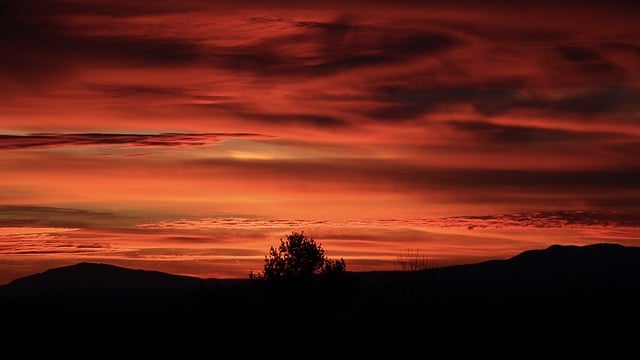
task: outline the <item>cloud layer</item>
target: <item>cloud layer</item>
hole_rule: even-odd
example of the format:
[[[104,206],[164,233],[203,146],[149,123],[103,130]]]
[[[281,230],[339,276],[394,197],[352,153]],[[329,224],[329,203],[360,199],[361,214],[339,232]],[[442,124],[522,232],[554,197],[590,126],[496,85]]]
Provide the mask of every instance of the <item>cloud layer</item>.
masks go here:
[[[62,148],[72,146],[105,146],[162,148],[166,147],[183,148],[210,146],[226,138],[243,138],[260,137],[256,134],[240,133],[217,133],[197,134],[175,133],[147,134],[123,134],[101,133],[78,133],[72,134],[39,133],[24,135],[0,135],[0,150],[56,148]]]
[[[442,218],[403,219],[348,220],[336,221],[328,220],[278,219],[226,218],[208,218],[193,220],[185,219],[173,221],[163,221],[156,223],[138,224],[139,227],[149,229],[177,229],[190,230],[235,229],[285,229],[289,228],[301,229],[329,227],[350,228],[404,228],[408,227],[429,228],[465,228],[470,230],[477,229],[525,229],[530,227],[537,228],[552,228],[556,229],[588,227],[640,227],[640,216],[635,214],[612,212],[578,211],[551,211],[547,212],[473,216],[461,216]]]

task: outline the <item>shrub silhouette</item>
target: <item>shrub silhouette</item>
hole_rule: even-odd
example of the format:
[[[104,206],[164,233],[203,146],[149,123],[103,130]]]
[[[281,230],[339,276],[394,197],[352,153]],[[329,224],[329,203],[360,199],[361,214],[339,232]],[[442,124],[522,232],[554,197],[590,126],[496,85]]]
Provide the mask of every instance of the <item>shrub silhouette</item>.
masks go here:
[[[334,260],[327,258],[321,244],[317,243],[313,238],[305,236],[303,232],[294,232],[281,239],[278,249],[272,246],[264,261],[264,272],[255,274],[251,272],[249,276],[255,293],[253,299],[268,307],[281,306],[283,302],[288,304],[289,312],[297,317],[307,313],[313,309],[317,310],[322,309],[335,313],[348,310],[356,293],[357,279],[353,278],[346,270],[346,264],[344,259]],[[253,306],[258,310],[261,306]]]
[[[280,244],[278,248],[271,247],[267,256],[265,256],[265,260],[263,272],[258,274],[250,273],[250,279],[255,280],[261,280],[273,283],[291,283],[306,284],[318,278],[337,278],[346,272],[346,264],[344,259],[334,260],[326,258],[324,248],[312,238],[305,236],[303,232],[294,232],[286,236],[286,239],[280,239]]]

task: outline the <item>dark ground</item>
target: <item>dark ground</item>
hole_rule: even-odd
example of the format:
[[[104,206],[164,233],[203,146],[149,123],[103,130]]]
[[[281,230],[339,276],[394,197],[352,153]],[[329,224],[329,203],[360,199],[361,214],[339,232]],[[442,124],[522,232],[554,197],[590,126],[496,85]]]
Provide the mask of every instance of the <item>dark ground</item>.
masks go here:
[[[566,347],[578,340],[583,348],[615,339],[622,345],[634,344],[640,322],[640,248],[605,244],[583,247],[553,246],[547,249],[526,252],[510,259],[468,265],[411,272],[379,272],[347,273],[348,277],[341,282],[318,283],[305,287],[279,288],[257,285],[249,280],[200,279],[147,271],[126,269],[104,264],[83,263],[30,276],[0,287],[4,326],[14,335],[54,337],[64,335],[96,341],[105,337],[141,345],[152,339],[155,347],[193,340],[193,346],[231,346],[225,339],[233,338],[247,345],[269,339],[282,343],[327,339],[352,349],[357,346],[394,348],[399,353],[424,346],[440,347],[456,339],[464,339],[471,344],[494,344],[494,351],[505,351],[505,345],[521,343],[532,347],[529,351],[555,343]],[[452,353],[469,351],[466,344],[446,347]]]

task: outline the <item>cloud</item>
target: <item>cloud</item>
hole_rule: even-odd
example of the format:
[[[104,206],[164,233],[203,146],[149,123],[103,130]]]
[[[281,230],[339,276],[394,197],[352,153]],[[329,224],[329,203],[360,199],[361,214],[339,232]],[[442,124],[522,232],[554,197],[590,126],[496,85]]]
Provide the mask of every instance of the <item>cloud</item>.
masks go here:
[[[0,219],[0,253],[5,256],[20,255],[72,255],[111,252],[115,249],[108,243],[100,242],[74,241],[73,237],[73,233],[78,231],[78,228],[69,228],[59,223],[53,227],[40,227],[47,222],[46,219],[36,219],[20,221],[13,221],[4,219]],[[52,213],[59,212],[64,209],[49,209]],[[31,209],[23,208],[22,211],[30,212],[36,208]],[[8,210],[6,206],[2,208],[3,213]],[[47,223],[56,223],[55,221]]]
[[[587,120],[594,115],[601,115],[605,114],[610,116],[621,115],[625,115],[632,118],[636,116],[639,109],[637,99],[640,98],[640,87],[621,85],[613,86],[595,86],[585,91],[577,91],[558,98],[542,98],[525,100],[515,104],[515,106],[548,113],[582,115]]]
[[[379,105],[365,114],[377,120],[391,120],[414,119],[425,113],[438,112],[442,106],[458,104],[471,104],[479,112],[487,115],[502,112],[516,104],[519,96],[519,91],[524,83],[515,79],[510,79],[506,81],[490,81],[485,83],[449,84],[437,84],[430,85],[412,84],[413,80],[392,84],[384,84],[373,88],[370,95]]]
[[[363,26],[358,24],[307,22],[295,22],[291,24],[299,29],[296,33],[270,37],[234,47],[220,47],[213,49],[212,64],[229,70],[246,72],[265,77],[279,76],[300,78],[323,76],[375,66],[390,65],[414,61],[420,57],[445,52],[459,45],[461,41],[454,36],[446,33],[423,28],[372,26]]]
[[[563,57],[569,61],[578,63],[587,62],[591,62],[595,61],[598,62],[603,60],[596,51],[586,47],[580,46],[562,45],[557,48],[557,50]]]
[[[198,93],[197,89],[189,89],[184,87],[174,86],[160,86],[148,84],[109,84],[94,83],[86,85],[87,89],[104,96],[121,100],[125,100],[137,99],[146,101],[153,100],[164,100],[174,102],[179,102],[181,101],[206,103],[227,102],[235,98],[231,96],[221,95],[209,95]]]
[[[531,227],[536,228],[554,228],[561,229],[566,228],[599,227],[640,227],[640,214],[628,212],[614,211],[572,210],[561,210],[559,211],[544,211],[540,212],[474,216],[461,216],[436,219],[433,223],[443,227],[462,227],[470,229],[480,229],[527,228]]]
[[[3,70],[0,75],[28,86],[43,86],[39,82],[62,81],[80,68],[93,68],[114,65],[137,67],[164,67],[181,66],[199,61],[203,56],[200,46],[195,42],[182,39],[149,35],[145,36],[130,36],[120,33],[122,24],[113,17],[102,17],[102,25],[113,30],[100,34],[96,34],[94,25],[82,23],[80,13],[73,11],[80,9],[72,6],[69,13],[64,13],[60,8],[47,12],[50,6],[37,2],[20,6],[9,6],[2,23],[3,29],[0,33],[0,40],[3,44],[4,50],[0,62]],[[64,7],[69,2],[53,2]],[[86,7],[86,12],[90,12],[90,8]]]
[[[90,228],[104,228],[125,227],[141,219],[136,216],[118,214],[107,212],[80,209],[57,207],[37,206],[23,205],[0,205],[0,228],[42,228],[63,229]]]
[[[640,213],[630,213],[615,211],[574,210],[559,210],[525,213],[472,216],[461,216],[438,218],[393,219],[356,219],[340,220],[318,219],[311,220],[303,219],[268,219],[232,217],[192,219],[185,219],[141,224],[137,225],[144,229],[181,230],[203,230],[212,231],[220,229],[237,229],[241,230],[260,229],[282,230],[293,229],[305,229],[313,231],[336,228],[353,229],[378,229],[439,228],[494,229],[551,228],[555,229],[593,227],[640,227]],[[335,234],[333,238],[341,238]]]
[[[613,139],[633,139],[620,134],[591,131],[574,131],[562,129],[553,129],[549,128],[496,124],[485,121],[473,120],[466,120],[464,121],[450,121],[446,124],[451,127],[453,132],[462,136],[472,142],[475,142],[481,146],[490,147],[497,145],[508,145],[519,146],[550,143],[576,145],[582,146],[593,145],[599,142],[611,141]]]
[[[59,134],[55,133],[38,133],[26,135],[0,135],[0,150],[44,149],[49,148],[62,148],[72,146],[107,146],[160,148],[164,147],[177,148],[185,148],[209,146],[217,143],[226,138],[249,138],[262,137],[258,134],[242,133],[214,133],[198,134],[176,133],[146,134],[126,134],[92,133]]]
[[[608,48],[619,50],[630,53],[631,54],[640,56],[640,45],[618,41],[612,41],[614,42],[609,42],[605,44]]]
[[[440,53],[459,44],[459,39],[449,34],[431,29],[377,25],[348,24],[341,20],[334,22],[306,21],[273,21],[265,23],[267,35],[234,31],[233,26],[245,27],[263,17],[245,17],[243,24],[238,24],[237,11],[220,16],[220,9],[194,1],[184,7],[170,2],[148,7],[128,4],[102,2],[84,7],[74,2],[55,1],[62,8],[54,9],[47,3],[28,1],[29,5],[9,7],[0,37],[10,50],[0,60],[4,70],[1,74],[15,80],[35,84],[45,79],[60,76],[81,68],[123,67],[128,68],[169,68],[199,66],[246,72],[262,76],[319,76],[368,66],[411,61],[417,56]],[[206,27],[207,33],[202,33],[201,11],[214,13],[220,22]],[[218,34],[223,31],[231,35],[231,41],[224,41]],[[48,66],[41,66],[41,59],[46,59]]]
[[[594,25],[596,34],[586,33],[583,14],[565,18],[572,9],[563,7],[551,16],[540,5],[527,5],[527,11],[491,4],[470,7],[467,12],[452,11],[446,3],[416,4],[404,8],[377,1],[365,10],[344,4],[307,13],[294,3],[260,4],[245,10],[246,2],[227,4],[191,1],[182,4],[166,0],[146,6],[126,2],[100,1],[89,5],[71,1],[28,1],[8,7],[2,39],[9,50],[0,60],[0,84],[9,86],[9,101],[2,115],[12,115],[8,129],[40,128],[48,132],[49,112],[65,112],[66,129],[86,128],[86,122],[72,117],[96,116],[112,127],[134,124],[137,129],[166,128],[178,118],[182,129],[205,132],[224,127],[225,131],[258,127],[261,133],[282,131],[292,125],[333,132],[338,128],[354,136],[364,128],[387,123],[420,126],[425,118],[449,115],[489,121],[497,117],[529,113],[563,123],[573,116],[593,121],[608,121],[613,116],[635,119],[637,112],[637,48],[633,31],[622,37],[627,23],[619,9],[611,21]],[[542,27],[538,21],[541,16],[547,20]]]
[[[372,108],[364,110],[364,114],[375,120],[395,122],[408,119],[413,120],[424,114],[440,113],[453,106],[471,105],[478,114],[489,117],[508,114],[517,110],[525,110],[555,115],[560,119],[567,115],[579,115],[588,118],[605,114],[611,116],[619,114],[634,117],[638,112],[637,100],[640,96],[640,87],[627,85],[591,85],[585,89],[568,90],[559,96],[548,96],[545,91],[532,91],[527,89],[526,78],[477,83],[469,82],[458,84],[434,84],[428,86],[413,84],[409,81],[377,86],[370,91],[371,98],[378,104]]]
[[[0,252],[3,256],[24,255],[75,255],[102,254],[117,251],[107,244],[98,242],[96,243],[85,243],[79,244],[70,240],[64,235],[44,231],[42,233],[16,234],[0,234]]]
[[[346,128],[355,125],[346,119],[335,115],[326,109],[321,109],[316,113],[306,109],[307,112],[285,112],[281,110],[278,111],[267,108],[263,110],[260,105],[237,101],[223,101],[213,102],[192,103],[181,105],[182,109],[201,111],[206,114],[231,116],[251,124],[257,124],[264,128],[266,127],[275,132],[291,127],[293,125],[300,129],[305,129],[307,126],[315,129],[325,129]]]
[[[326,128],[347,127],[352,125],[345,120],[340,118],[328,115],[316,114],[307,113],[307,114],[302,113],[298,114],[294,113],[284,113],[252,112],[238,111],[233,114],[242,118],[262,123],[288,125],[307,125],[319,128]]]
[[[582,190],[586,191],[598,189],[640,189],[640,169],[636,168],[609,169],[545,170],[510,169],[497,169],[490,167],[447,167],[421,166],[415,163],[382,159],[334,159],[304,160],[248,161],[210,160],[192,160],[193,165],[199,164],[197,169],[204,170],[226,169],[243,174],[259,174],[265,178],[297,179],[314,183],[329,182],[333,179],[340,182],[352,183],[358,186],[391,183],[405,189],[425,188],[446,188],[475,191],[482,189],[535,189],[553,191]]]
[[[159,0],[142,6],[139,4],[121,0],[97,0],[89,4],[72,0],[7,0],[7,10],[12,13],[24,14],[26,12],[35,15],[45,15],[58,16],[67,14],[80,15],[101,15],[117,17],[170,13],[182,10],[187,3],[190,7],[202,8],[202,2],[198,0],[187,0],[183,1],[167,0]]]

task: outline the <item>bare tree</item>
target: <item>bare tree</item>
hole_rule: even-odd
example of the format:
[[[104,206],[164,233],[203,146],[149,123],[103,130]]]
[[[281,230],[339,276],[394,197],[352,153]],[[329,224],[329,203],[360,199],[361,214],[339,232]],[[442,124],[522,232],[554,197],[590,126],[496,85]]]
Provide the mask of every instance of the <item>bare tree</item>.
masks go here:
[[[433,261],[429,259],[426,255],[421,254],[419,249],[408,249],[406,254],[397,257],[397,261],[401,269],[401,270],[414,272],[417,271],[430,269],[434,267]]]
[[[434,262],[416,248],[407,250],[406,254],[397,257],[397,261],[402,271],[399,278],[403,287],[402,293],[410,303],[421,301],[430,292],[428,284],[431,277],[429,270],[434,268]]]

